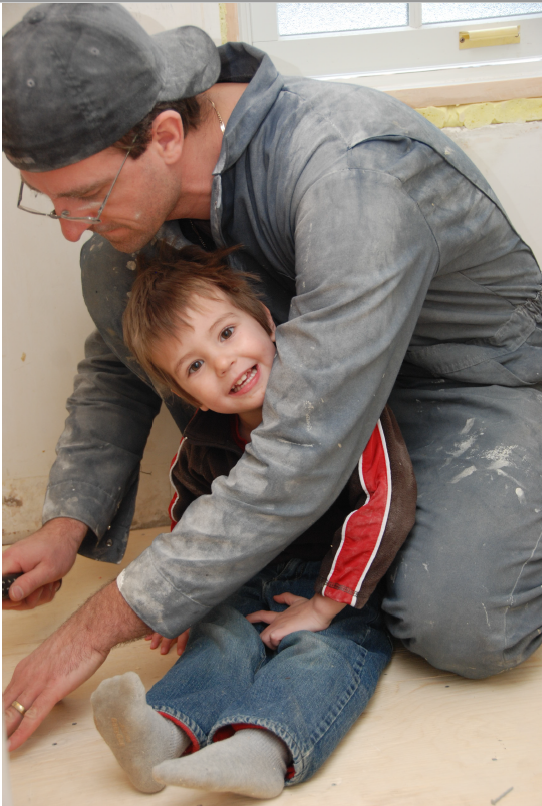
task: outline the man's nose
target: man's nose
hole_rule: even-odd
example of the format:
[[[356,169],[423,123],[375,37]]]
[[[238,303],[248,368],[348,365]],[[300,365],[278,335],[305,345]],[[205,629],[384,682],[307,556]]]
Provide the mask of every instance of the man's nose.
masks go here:
[[[59,221],[64,238],[72,242],[77,242],[83,233],[90,228],[91,222],[72,221],[60,218]]]

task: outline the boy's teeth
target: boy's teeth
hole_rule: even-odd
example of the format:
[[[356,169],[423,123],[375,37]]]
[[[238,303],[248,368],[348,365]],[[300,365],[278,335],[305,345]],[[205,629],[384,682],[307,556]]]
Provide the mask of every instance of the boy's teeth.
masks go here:
[[[236,392],[249,380],[255,375],[256,371],[256,367],[252,367],[251,369],[246,371],[237,383],[232,387],[231,391]]]

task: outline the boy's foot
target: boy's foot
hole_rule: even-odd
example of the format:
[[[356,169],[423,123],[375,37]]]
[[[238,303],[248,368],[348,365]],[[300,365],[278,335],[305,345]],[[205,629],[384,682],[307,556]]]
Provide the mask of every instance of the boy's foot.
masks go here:
[[[163,717],[151,708],[146,701],[144,686],[138,676],[133,671],[103,681],[91,696],[95,724],[99,732],[114,754],[119,764],[139,791],[146,793],[160,792],[165,787],[152,779],[152,767],[168,759],[178,758],[190,743],[187,735],[171,721]]]
[[[254,729],[242,729],[228,739],[209,745],[196,753],[184,758],[165,761],[153,769],[153,776],[159,783],[220,792],[231,792],[256,798],[275,798],[283,791],[287,762],[290,755],[287,746],[274,734],[266,730]]]

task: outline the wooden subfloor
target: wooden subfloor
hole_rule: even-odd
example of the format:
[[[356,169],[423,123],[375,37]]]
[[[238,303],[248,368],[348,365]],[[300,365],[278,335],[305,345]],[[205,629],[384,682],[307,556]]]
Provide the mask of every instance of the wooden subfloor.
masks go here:
[[[499,806],[542,806],[542,651],[538,652],[520,668],[485,681],[468,681],[436,670],[404,650],[398,648],[365,714],[317,775],[307,783],[285,790],[275,803],[287,806],[488,806],[513,787],[499,802]],[[14,805],[38,804],[42,806],[126,806],[152,800],[153,806],[247,806],[256,801],[239,796],[210,794],[171,787],[152,797],[134,791],[94,727],[88,698],[102,680],[128,670],[138,671],[147,689],[156,682],[175,661],[175,655],[160,657],[142,640],[114,650],[94,677],[55,707],[51,715],[29,741],[11,756],[10,771]],[[94,591],[118,573],[119,567],[79,558],[53,603],[25,613],[4,613],[3,685],[7,683],[17,662],[25,656]],[[160,529],[133,532],[126,563],[138,554]]]

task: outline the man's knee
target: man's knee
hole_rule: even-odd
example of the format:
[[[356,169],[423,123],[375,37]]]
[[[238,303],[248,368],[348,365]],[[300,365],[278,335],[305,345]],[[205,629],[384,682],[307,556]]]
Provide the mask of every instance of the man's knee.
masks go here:
[[[463,588],[460,595],[448,597],[440,586],[433,587],[418,580],[418,584],[395,586],[391,583],[383,604],[387,626],[392,635],[401,641],[406,648],[425,659],[436,668],[455,673],[466,678],[479,679],[496,675],[513,668],[523,662],[542,643],[542,634],[526,619],[522,620],[514,613],[514,628],[511,629],[508,606],[493,607],[480,599],[479,587],[470,594]]]
[[[408,637],[404,635],[405,629],[398,629],[395,618],[389,615],[387,619],[388,628],[395,637],[399,638],[405,647],[414,653],[422,657],[435,668],[454,673],[466,678],[481,679],[501,673],[521,662],[522,658],[508,663],[500,646],[489,644],[485,636],[481,636],[476,632],[454,634],[445,627],[439,627],[433,618],[415,620],[410,626]]]

